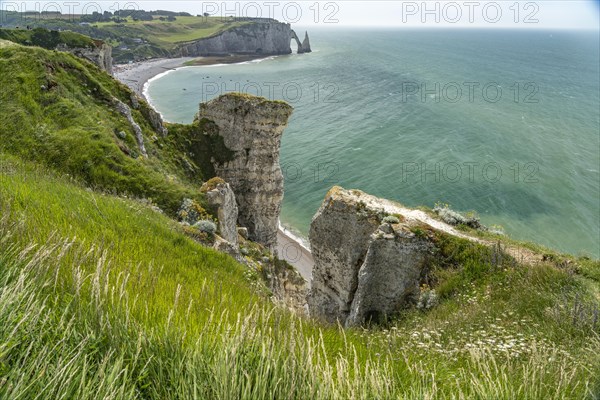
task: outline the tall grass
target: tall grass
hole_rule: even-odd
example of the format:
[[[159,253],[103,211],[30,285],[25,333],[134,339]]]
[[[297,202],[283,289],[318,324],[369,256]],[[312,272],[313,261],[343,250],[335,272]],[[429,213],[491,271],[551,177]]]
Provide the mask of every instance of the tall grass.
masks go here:
[[[186,239],[166,217],[134,201],[93,193],[68,180],[31,167],[17,165],[0,182],[0,398],[31,399],[61,398],[154,399],[439,399],[502,398],[552,399],[597,397],[600,372],[600,340],[588,325],[571,325],[570,310],[561,311],[560,300],[565,294],[581,290],[576,277],[549,267],[496,271],[445,299],[438,307],[426,313],[414,310],[385,329],[353,330],[322,326],[275,307],[244,278],[243,267],[227,257]]]
[[[237,314],[234,323],[223,316],[230,311],[211,311],[210,322],[188,345],[185,339],[187,333],[167,321],[150,330],[133,321],[129,315],[130,294],[124,289],[125,275],[111,284],[105,274],[107,259],[99,258],[97,270],[87,275],[76,267],[69,291],[55,268],[60,258],[73,251],[83,251],[72,246],[72,241],[64,240],[35,249],[35,245],[22,250],[8,245],[0,255],[0,398],[21,399],[47,398],[108,399],[150,398],[205,399],[383,399],[406,398],[554,399],[575,398],[584,393],[593,394],[588,383],[579,381],[568,360],[556,351],[534,350],[524,366],[504,359],[484,349],[476,349],[471,352],[465,368],[460,368],[453,382],[441,382],[438,375],[443,373],[425,359],[415,360],[406,355],[402,362],[404,370],[396,370],[389,356],[367,360],[363,366],[352,345],[346,342],[345,351],[335,356],[332,364],[322,336],[315,339],[303,335],[301,320],[292,318],[285,330],[273,331],[278,317],[275,310],[256,306],[246,315]],[[552,375],[552,381],[548,384],[545,375]]]

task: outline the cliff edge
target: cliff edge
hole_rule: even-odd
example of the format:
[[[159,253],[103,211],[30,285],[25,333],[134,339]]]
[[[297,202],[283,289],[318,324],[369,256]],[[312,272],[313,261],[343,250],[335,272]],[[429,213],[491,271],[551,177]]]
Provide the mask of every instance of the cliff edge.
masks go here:
[[[449,225],[433,219],[422,211],[408,209],[390,201],[372,196],[358,190],[347,190],[335,186],[330,190],[312,222],[309,235],[315,266],[312,275],[311,292],[307,298],[311,316],[330,322],[338,321],[345,326],[353,326],[394,314],[418,298],[421,278],[435,252],[435,231],[471,240],[476,240],[457,231]]]
[[[226,30],[214,36],[197,40],[189,43],[182,44],[180,48],[182,56],[216,56],[234,54],[251,54],[274,55],[288,54],[292,53],[290,42],[292,38],[292,32],[290,24],[282,23],[273,20],[269,22],[263,22],[251,23]]]
[[[283,55],[293,53],[290,44],[292,39],[296,41],[298,54],[311,52],[310,42],[306,31],[304,41],[301,42],[289,23],[282,23],[275,20],[254,22],[228,29],[213,36],[181,44],[179,48],[182,56],[220,56],[234,54]]]
[[[57,46],[56,50],[68,52],[76,56],[87,60],[93,63],[112,76],[113,72],[113,68],[112,47],[104,42],[99,40],[95,42],[95,46],[85,47],[70,47],[64,44]]]

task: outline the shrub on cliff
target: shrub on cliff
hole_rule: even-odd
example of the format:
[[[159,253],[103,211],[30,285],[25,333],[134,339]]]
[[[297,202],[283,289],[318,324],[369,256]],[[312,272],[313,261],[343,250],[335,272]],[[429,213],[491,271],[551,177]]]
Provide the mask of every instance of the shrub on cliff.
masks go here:
[[[479,217],[473,213],[470,215],[464,215],[453,210],[446,204],[436,204],[433,210],[437,215],[439,215],[444,222],[450,225],[456,226],[457,225],[465,225],[475,229],[480,229],[484,227],[481,225]]]
[[[398,217],[391,215],[384,217],[382,222],[390,224],[397,224],[401,221],[400,220]]]
[[[210,235],[214,235],[215,234],[217,230],[217,226],[216,225],[213,221],[209,220],[201,220],[194,224],[194,227],[198,229],[199,231]]]
[[[195,200],[189,198],[185,198],[183,202],[177,213],[177,216],[180,222],[190,225],[195,225],[198,221],[205,220],[212,220],[212,218],[208,212]]]

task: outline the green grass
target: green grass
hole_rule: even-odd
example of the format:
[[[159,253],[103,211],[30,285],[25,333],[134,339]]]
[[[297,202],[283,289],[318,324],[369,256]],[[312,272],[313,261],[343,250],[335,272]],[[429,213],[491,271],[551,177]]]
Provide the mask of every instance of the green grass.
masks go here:
[[[178,55],[178,48],[181,43],[189,42],[216,35],[223,31],[252,23],[247,21],[232,20],[220,17],[209,17],[177,16],[175,21],[160,21],[156,15],[154,21],[135,21],[129,16],[126,23],[104,22],[97,22],[90,25],[79,25],[79,19],[69,20],[62,18],[25,18],[14,21],[9,20],[8,26],[28,26],[62,31],[55,33],[66,43],[74,47],[85,47],[91,45],[89,37],[102,40],[113,46],[113,58],[116,63],[125,63],[129,61],[144,60],[148,58],[167,57]],[[17,30],[0,29],[0,39],[12,40],[22,44],[31,45],[38,45],[50,49],[56,47],[55,40],[32,40],[33,31],[21,29]],[[132,39],[142,39],[144,43],[136,43]],[[124,44],[129,49],[120,49]],[[48,33],[40,36],[52,36]]]
[[[153,207],[147,197],[169,212],[184,195],[202,198],[199,181],[211,177],[209,157],[230,157],[206,119],[190,125],[172,125],[168,136],[157,138],[144,114],[145,102],[133,114],[143,130],[150,158],[132,157],[135,144],[126,121],[111,108],[110,95],[131,105],[130,92],[93,65],[65,54],[0,42],[0,97],[4,111],[0,116],[0,370],[0,398],[221,399],[426,399],[575,399],[600,397],[600,323],[597,319],[600,289],[598,261],[557,255],[536,266],[525,266],[496,250],[444,235],[436,235],[437,256],[423,279],[440,296],[440,304],[426,311],[410,308],[379,325],[348,330],[320,324],[275,306],[257,272],[191,239],[179,224]],[[124,141],[115,134],[121,130],[128,132]],[[53,89],[40,92],[40,84]]]
[[[171,215],[175,213],[185,197],[200,198],[199,188],[202,180],[212,177],[211,164],[204,161],[199,168],[189,157],[185,145],[175,140],[179,138],[183,142],[194,139],[176,134],[165,137],[154,131],[149,120],[149,105],[140,99],[138,109],[134,109],[131,91],[92,64],[69,54],[19,46],[1,46],[0,51],[0,85],[4,88],[0,94],[3,111],[0,115],[0,148],[25,159],[33,160],[82,180],[95,189],[149,199]],[[112,101],[116,98],[132,107],[133,117],[142,129],[149,158],[141,157],[133,129],[124,117],[116,111]],[[194,151],[206,153],[214,150],[201,147],[219,144],[215,140],[195,144]],[[194,135],[203,138],[201,127],[196,129]],[[125,140],[119,137],[119,132],[126,132]]]
[[[99,28],[116,35],[126,35],[132,38],[142,38],[156,44],[166,45],[192,41],[215,35],[227,29],[242,26],[249,23],[240,21],[232,21],[219,17],[198,17],[178,16],[175,21],[161,21],[155,18],[153,21],[133,21],[130,16],[127,23],[103,22],[95,24]]]
[[[86,47],[91,48],[96,47],[96,42],[89,37],[75,32],[65,31],[59,32],[57,31],[51,32],[42,28],[37,28],[32,30],[12,29],[0,29],[0,39],[9,40],[23,45],[43,47],[50,50],[55,49],[57,45],[64,44],[71,48],[78,47]]]
[[[587,279],[550,266],[523,267],[509,263],[503,265],[485,264],[487,254],[457,238],[440,247],[450,255],[443,271],[460,276],[457,291],[444,297],[440,305],[428,312],[409,310],[400,319],[370,330],[320,326],[272,305],[257,282],[244,276],[246,267],[187,238],[176,223],[141,202],[90,191],[77,182],[4,156],[0,184],[0,208],[2,212],[0,258],[0,398],[33,397],[95,398],[96,393],[103,393],[109,398],[249,398],[357,398],[529,398],[552,399],[593,397],[599,388],[600,368],[598,326],[592,327],[592,315],[579,313],[574,307],[590,300],[585,284]],[[466,264],[469,260],[483,264],[475,275]],[[438,274],[438,286],[448,277]]]

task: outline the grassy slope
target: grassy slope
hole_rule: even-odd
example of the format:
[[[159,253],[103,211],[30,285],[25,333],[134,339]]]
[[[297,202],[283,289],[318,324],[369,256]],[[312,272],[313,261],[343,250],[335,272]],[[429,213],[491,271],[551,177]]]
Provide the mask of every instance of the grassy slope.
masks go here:
[[[157,19],[153,21],[134,21],[129,17],[127,23],[104,22],[95,24],[99,28],[111,33],[116,36],[126,36],[134,38],[142,38],[155,44],[163,46],[168,49],[173,49],[176,43],[192,41],[212,36],[224,30],[243,25],[249,22],[230,21],[221,17],[188,17],[180,16],[174,21],[161,21]]]
[[[301,319],[270,305],[254,273],[229,258],[191,241],[173,221],[141,202],[91,190],[87,187],[110,189],[113,182],[123,182],[111,167],[116,163],[127,175],[126,192],[149,179],[159,194],[163,187],[194,191],[183,170],[177,166],[177,151],[198,147],[193,164],[199,163],[207,147],[188,137],[203,126],[173,126],[170,137],[148,146],[155,155],[149,160],[133,159],[118,150],[114,129],[126,129],[123,121],[92,88],[109,92],[126,102],[127,90],[91,65],[67,55],[0,43],[0,83],[14,94],[1,96],[4,113],[0,115],[0,139],[5,151],[0,160],[0,398],[31,398],[40,393],[45,398],[262,398],[527,398],[554,399],[592,397],[600,392],[600,344],[593,306],[599,287],[598,275],[552,265],[521,266],[504,257],[502,263],[487,249],[456,239],[439,236],[440,261],[427,276],[443,298],[440,305],[429,311],[407,310],[401,319],[367,331],[359,329],[345,331]],[[39,93],[39,84],[55,79],[56,93]],[[585,271],[598,271],[598,262],[588,262]]]
[[[442,304],[429,312],[407,311],[402,320],[371,331],[326,328],[297,318],[268,304],[254,276],[228,257],[205,248],[185,237],[177,224],[142,203],[93,192],[66,178],[60,177],[11,157],[3,157],[0,185],[1,286],[0,307],[0,365],[0,398],[43,392],[48,397],[94,397],[96,386],[106,385],[105,390],[152,398],[309,398],[385,398],[464,395],[470,398],[579,398],[598,389],[600,341],[592,331],[592,314],[580,314],[575,307],[589,302],[584,279],[550,266],[527,267],[488,264],[488,251],[460,241],[441,238],[439,244],[448,261],[435,275],[444,296]],[[51,385],[54,379],[65,383],[59,387]],[[101,371],[112,370],[111,381]],[[30,372],[46,370],[41,376]]]
[[[89,37],[73,32],[68,31],[56,32],[50,32],[42,28],[38,28],[33,30],[0,29],[0,39],[8,40],[17,43],[25,45],[32,45],[50,49],[56,48],[57,44],[65,44],[71,48],[78,47],[96,47],[96,42]]]
[[[0,52],[0,76],[2,111],[0,115],[0,147],[11,153],[36,161],[69,174],[98,189],[128,194],[139,197],[149,198],[172,216],[184,197],[200,197],[197,189],[207,171],[197,167],[187,159],[186,153],[179,143],[174,142],[175,135],[164,138],[155,132],[146,116],[149,106],[141,99],[139,110],[133,109],[132,94],[129,89],[90,63],[65,53],[15,45],[1,47]],[[112,107],[112,98],[117,98],[132,108],[134,118],[142,129],[149,158],[140,157],[133,129],[124,117]],[[198,124],[195,129],[200,147],[219,143],[203,135]],[[118,136],[121,131],[127,133],[124,140]]]

